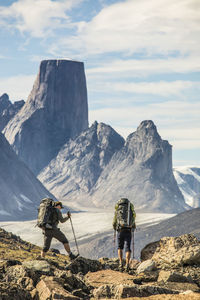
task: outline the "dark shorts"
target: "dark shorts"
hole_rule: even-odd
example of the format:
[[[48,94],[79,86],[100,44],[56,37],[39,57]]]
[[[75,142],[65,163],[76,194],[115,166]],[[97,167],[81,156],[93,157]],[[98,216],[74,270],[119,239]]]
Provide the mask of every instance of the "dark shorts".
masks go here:
[[[119,231],[117,235],[118,243],[118,249],[122,249],[123,251],[124,247],[124,243],[126,245],[125,250],[127,252],[131,252],[131,241],[132,235],[131,230],[127,229],[127,230],[125,229],[120,231]]]
[[[59,228],[55,228],[53,229],[46,229],[43,231],[44,237],[44,244],[43,251],[46,252],[49,250],[51,244],[52,238],[54,238],[58,240],[59,241],[64,244],[67,243],[68,243],[68,241],[66,237],[63,232],[61,232]]]

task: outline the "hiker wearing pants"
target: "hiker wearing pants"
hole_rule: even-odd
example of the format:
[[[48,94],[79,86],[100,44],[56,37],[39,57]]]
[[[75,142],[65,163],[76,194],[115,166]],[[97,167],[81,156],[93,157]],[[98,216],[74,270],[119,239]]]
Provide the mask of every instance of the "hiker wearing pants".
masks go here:
[[[135,228],[135,221],[136,215],[133,204],[126,198],[121,198],[117,203],[115,206],[115,212],[113,222],[113,227],[116,232],[117,229],[118,250],[119,266],[119,270],[123,272],[123,252],[124,246],[125,244],[126,260],[125,271],[129,272],[129,266],[131,255],[131,248],[132,232]]]
[[[53,228],[43,228],[44,240],[44,244],[43,249],[41,252],[41,257],[44,258],[46,254],[46,253],[49,249],[51,244],[52,238],[54,238],[63,243],[64,247],[68,254],[71,260],[77,257],[71,252],[68,240],[64,234],[57,226],[59,222],[63,223],[67,221],[71,216],[72,215],[68,212],[66,217],[63,217],[61,211],[62,207],[63,209],[62,202],[58,201],[54,204],[55,212],[53,216],[52,227]]]

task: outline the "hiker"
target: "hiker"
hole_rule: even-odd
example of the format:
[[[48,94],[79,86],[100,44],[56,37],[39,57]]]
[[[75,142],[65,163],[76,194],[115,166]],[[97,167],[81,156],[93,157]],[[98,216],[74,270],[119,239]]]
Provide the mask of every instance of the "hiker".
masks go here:
[[[118,248],[119,268],[120,271],[123,271],[123,254],[124,244],[126,244],[125,253],[126,251],[126,260],[125,271],[128,272],[129,270],[129,266],[131,255],[131,249],[132,233],[136,227],[135,222],[136,214],[134,209],[134,205],[126,198],[121,198],[117,203],[115,206],[115,212],[113,222],[113,227],[115,231],[117,231]]]
[[[44,258],[45,258],[46,253],[49,249],[51,244],[52,238],[55,238],[62,243],[63,243],[64,247],[68,254],[71,260],[75,259],[77,256],[72,253],[70,249],[69,243],[65,235],[64,234],[57,226],[59,222],[63,223],[67,221],[71,216],[70,212],[68,212],[66,217],[63,217],[61,211],[62,207],[63,209],[62,202],[58,201],[56,202],[55,202],[53,206],[55,210],[53,214],[52,220],[51,228],[47,228],[43,227],[44,240],[44,244],[43,249],[41,252],[41,257]]]

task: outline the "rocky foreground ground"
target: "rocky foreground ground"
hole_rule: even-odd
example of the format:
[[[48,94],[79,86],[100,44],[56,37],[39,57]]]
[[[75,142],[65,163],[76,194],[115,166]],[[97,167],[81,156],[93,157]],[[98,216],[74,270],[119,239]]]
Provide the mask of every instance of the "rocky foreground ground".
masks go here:
[[[92,260],[81,257],[70,263],[67,256],[50,251],[45,260],[38,259],[41,249],[37,246],[22,240],[18,237],[0,228],[0,300],[23,300],[28,299],[43,300],[66,299],[129,299],[170,300],[176,299],[193,300],[200,299],[200,241],[193,235],[188,234],[177,237],[164,237],[160,241],[149,244],[141,251],[141,261],[133,260],[131,266],[129,273],[121,272],[118,271],[118,260],[114,259],[102,258],[98,260]]]

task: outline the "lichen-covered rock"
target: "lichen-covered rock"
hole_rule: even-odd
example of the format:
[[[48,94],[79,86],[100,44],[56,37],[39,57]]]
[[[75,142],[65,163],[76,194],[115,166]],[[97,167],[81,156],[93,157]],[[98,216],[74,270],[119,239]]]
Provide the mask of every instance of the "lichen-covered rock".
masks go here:
[[[2,230],[0,234],[0,300],[50,300],[59,299],[68,300],[85,299],[122,299],[131,298],[133,300],[147,299],[145,300],[199,300],[200,290],[200,269],[199,265],[168,265],[168,270],[163,270],[159,267],[155,270],[137,274],[135,266],[129,273],[125,272],[122,273],[112,269],[118,261],[115,259],[103,258],[97,261],[80,257],[74,261],[69,263],[66,255],[60,254],[53,256],[53,253],[48,252],[45,260],[37,260],[36,258],[40,252],[41,248],[21,240],[20,238]],[[176,243],[178,248],[180,243]]]
[[[81,298],[72,295],[72,294],[68,292],[57,282],[52,280],[47,277],[46,278],[41,280],[37,285],[36,288],[38,292],[39,298],[41,300],[57,299],[70,300],[78,300]]]
[[[179,273],[173,271],[169,271],[161,270],[159,273],[159,275],[157,280],[158,282],[161,281],[168,282],[166,281],[173,282],[187,282],[192,283],[193,281],[190,275],[186,276],[185,276]]]
[[[33,260],[31,261],[25,261],[23,262],[23,266],[27,268],[28,269],[35,271],[39,271],[43,273],[50,273],[51,269],[51,267],[49,263],[47,261],[43,260]]]
[[[151,243],[146,246],[141,252],[141,259],[142,261],[150,259],[154,260],[161,268],[165,268],[166,266],[189,265],[195,264],[200,265],[200,242],[194,235],[186,234],[178,237],[163,237],[160,241]]]
[[[154,270],[155,268],[155,262],[153,260],[149,259],[149,260],[144,261],[138,266],[136,271],[137,273],[138,274],[144,272],[149,272]]]

